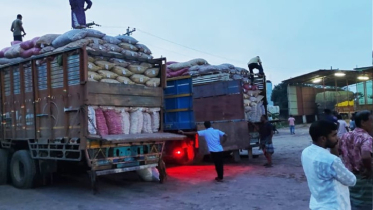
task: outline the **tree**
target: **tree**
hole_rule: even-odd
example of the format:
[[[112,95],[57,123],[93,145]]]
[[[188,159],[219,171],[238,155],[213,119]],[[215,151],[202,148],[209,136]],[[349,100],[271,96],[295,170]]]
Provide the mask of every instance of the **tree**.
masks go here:
[[[271,99],[274,103],[274,105],[279,106],[281,111],[280,110],[281,115],[283,114],[287,115],[288,114],[287,109],[288,111],[288,105],[287,88],[288,84],[283,82],[279,84],[274,86],[274,88],[272,92]]]

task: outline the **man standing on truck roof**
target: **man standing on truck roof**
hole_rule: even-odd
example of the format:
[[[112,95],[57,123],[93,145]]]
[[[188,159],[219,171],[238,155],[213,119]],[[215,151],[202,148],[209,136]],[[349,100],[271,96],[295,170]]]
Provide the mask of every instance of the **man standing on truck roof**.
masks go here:
[[[25,31],[23,27],[22,16],[23,15],[19,14],[17,15],[17,19],[12,22],[11,28],[11,32],[13,32],[14,40],[15,41],[23,41],[22,38],[22,37],[26,35]],[[22,33],[23,31],[23,35]]]
[[[272,167],[272,154],[274,153],[274,149],[272,141],[273,135],[274,134],[272,125],[268,120],[267,116],[262,114],[261,119],[262,124],[259,131],[260,135],[260,148],[262,149],[265,156],[268,162],[263,166],[268,167]]]
[[[201,136],[205,137],[206,142],[212,158],[214,162],[216,171],[218,176],[215,179],[216,181],[221,182],[223,181],[224,169],[224,156],[222,144],[224,144],[227,140],[227,134],[217,129],[212,128],[211,126],[211,122],[210,121],[206,121],[205,120],[204,125],[206,129],[205,130],[201,130],[197,132],[185,132],[180,130],[179,133],[189,135],[193,135],[197,134]],[[223,140],[221,145],[220,138],[223,137]]]
[[[90,0],[69,0],[72,12],[71,14],[72,16],[72,27],[75,29],[79,29],[86,28],[86,18],[85,11],[91,8],[92,4],[92,1]],[[87,3],[87,7],[85,9],[84,7],[85,3]]]
[[[253,73],[254,75],[253,69],[258,69],[259,71],[259,77],[260,77],[264,76],[263,67],[262,69],[262,64],[261,60],[259,56],[257,56],[253,58],[248,62],[248,66],[250,73],[250,77],[252,85],[254,82],[254,77]]]

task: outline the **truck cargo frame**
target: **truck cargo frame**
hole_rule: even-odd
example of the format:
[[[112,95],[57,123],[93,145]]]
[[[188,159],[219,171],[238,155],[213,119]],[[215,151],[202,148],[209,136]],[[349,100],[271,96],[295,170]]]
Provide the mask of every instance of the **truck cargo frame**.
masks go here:
[[[12,152],[19,150],[28,150],[32,159],[39,161],[39,166],[42,163],[54,165],[55,161],[86,161],[89,166],[92,184],[95,186],[97,176],[141,169],[149,167],[158,167],[161,174],[161,183],[166,176],[162,159],[162,152],[166,140],[173,139],[184,139],[181,135],[163,133],[163,120],[161,111],[160,133],[148,134],[109,135],[105,136],[88,134],[88,125],[92,120],[88,118],[88,106],[144,107],[163,107],[163,89],[165,85],[165,58],[149,60],[137,58],[129,58],[122,55],[99,52],[92,52],[83,47],[69,49],[65,51],[40,55],[16,64],[11,64],[0,67],[1,97],[1,113],[2,117],[0,145],[0,149]],[[161,87],[149,87],[134,85],[105,83],[88,81],[88,55],[113,57],[148,62],[160,68]]]

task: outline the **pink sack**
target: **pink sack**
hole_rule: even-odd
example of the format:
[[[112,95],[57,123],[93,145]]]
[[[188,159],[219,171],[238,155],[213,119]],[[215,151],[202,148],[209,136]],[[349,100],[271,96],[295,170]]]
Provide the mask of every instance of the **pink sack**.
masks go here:
[[[175,63],[179,63],[174,61],[170,61],[165,63],[167,64],[165,65],[170,65]]]
[[[12,47],[7,47],[3,49],[0,51],[0,58],[2,58],[6,56],[4,55],[6,51],[10,49]]]
[[[103,110],[100,108],[95,110],[96,123],[98,134],[102,135],[108,135],[108,129],[106,121]]]
[[[258,87],[255,85],[248,84],[244,84],[243,87],[245,90],[258,90]]]
[[[20,44],[21,48],[25,50],[28,50],[34,47],[34,44],[32,40],[27,40],[29,41],[25,41]]]
[[[107,123],[108,131],[109,134],[112,135],[122,134],[122,129],[123,131],[122,124],[122,117],[120,113],[118,113],[113,109],[109,109],[106,111],[104,111],[104,115]]]
[[[185,69],[181,69],[177,71],[168,71],[167,74],[171,76],[169,77],[175,77],[180,76],[186,72],[190,71],[189,70],[189,68],[183,68]]]
[[[23,58],[28,58],[34,55],[38,55],[40,53],[40,49],[38,48],[32,48],[28,50],[26,50],[20,53],[20,56]]]
[[[23,42],[19,41],[12,41],[11,43],[11,47],[12,46]]]

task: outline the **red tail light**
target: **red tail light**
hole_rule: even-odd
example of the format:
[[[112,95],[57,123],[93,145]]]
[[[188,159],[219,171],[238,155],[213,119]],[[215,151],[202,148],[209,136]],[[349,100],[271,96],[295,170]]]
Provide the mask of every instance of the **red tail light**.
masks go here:
[[[195,148],[199,148],[199,138],[198,134],[195,134]]]
[[[180,148],[176,149],[175,150],[174,155],[177,157],[182,157],[184,154],[183,150]]]

